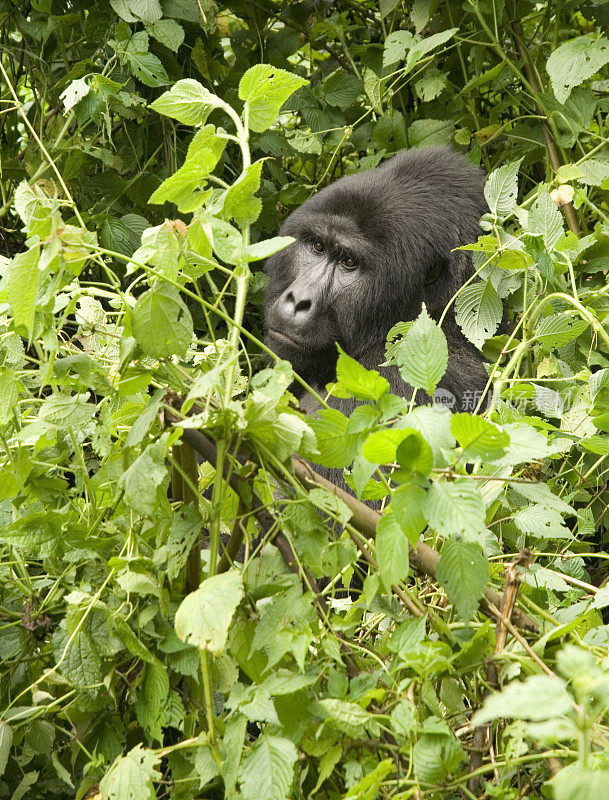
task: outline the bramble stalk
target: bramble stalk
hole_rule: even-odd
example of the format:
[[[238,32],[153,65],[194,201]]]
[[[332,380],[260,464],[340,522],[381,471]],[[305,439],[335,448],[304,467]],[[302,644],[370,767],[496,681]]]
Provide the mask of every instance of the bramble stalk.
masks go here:
[[[250,239],[250,227],[248,223],[242,230],[242,260],[235,266],[234,275],[236,286],[235,308],[230,325],[230,333],[228,347],[228,357],[229,363],[226,374],[223,397],[223,403],[226,408],[232,396],[236,364],[238,357],[239,337],[242,326],[249,282],[251,272],[245,255]],[[221,509],[224,490],[223,467],[228,442],[226,435],[217,441],[217,452],[216,471],[212,491],[210,530],[210,553],[208,573],[210,577],[216,574],[220,534]],[[232,108],[226,108],[237,129],[237,136],[242,156],[243,172],[251,165],[248,135],[248,105],[246,102],[243,122]]]

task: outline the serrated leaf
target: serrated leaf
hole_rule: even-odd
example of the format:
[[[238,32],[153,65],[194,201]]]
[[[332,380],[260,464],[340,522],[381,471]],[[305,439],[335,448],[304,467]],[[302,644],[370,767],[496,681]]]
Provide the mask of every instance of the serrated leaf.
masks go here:
[[[282,737],[263,734],[258,740],[255,747],[245,761],[240,771],[239,776],[242,797],[246,800],[284,800],[289,796],[294,774],[294,765],[298,755],[295,745],[288,739]]]
[[[248,123],[251,130],[261,133],[267,129],[275,120],[281,107],[292,93],[309,82],[305,79],[267,64],[258,64],[247,70],[239,82],[239,98],[246,102],[248,111]]]
[[[522,159],[510,162],[491,172],[484,187],[484,194],[491,212],[495,217],[502,219],[509,215],[516,207],[518,188],[518,172]]]
[[[455,318],[467,339],[477,347],[481,349],[485,341],[495,335],[503,315],[503,308],[502,303],[490,280],[473,283],[465,287],[458,293],[455,304]]]
[[[276,236],[269,239],[254,243],[248,246],[245,251],[245,261],[252,262],[262,260],[278,252],[294,242],[294,237],[288,236]]]
[[[153,22],[157,20],[160,20],[163,14],[159,0],[128,0],[130,11],[141,20],[145,22]]]
[[[160,60],[153,53],[147,52],[134,52],[128,54],[129,65],[133,74],[143,83],[147,86],[152,87],[159,87],[169,83],[169,78]]]
[[[323,409],[313,418],[308,421],[315,434],[320,455],[317,462],[331,468],[347,467],[352,462],[356,452],[357,435],[347,433],[348,420],[338,409]]]
[[[41,248],[37,245],[28,250],[16,255],[11,262],[6,280],[8,300],[11,307],[15,328],[23,330],[29,337],[32,332],[36,308],[36,300],[40,276],[38,264]]]
[[[546,68],[551,80],[553,91],[558,101],[564,103],[568,98],[572,89],[590,78],[606,64],[609,63],[609,40],[603,37],[594,40],[587,36],[581,36],[561,44],[550,56],[546,64]]]
[[[562,218],[559,210],[547,191],[543,191],[539,196],[532,206],[528,215],[528,226],[529,232],[533,235],[541,235],[546,249],[551,250],[564,232]]]
[[[574,534],[567,528],[561,515],[553,509],[543,505],[537,504],[532,504],[520,510],[513,518],[515,524],[523,533],[532,535],[537,538],[546,539],[572,539]]]
[[[376,555],[379,566],[381,578],[386,590],[390,590],[391,586],[408,577],[409,567],[409,542],[391,508],[378,520],[375,539]]]
[[[389,382],[375,370],[370,370],[366,368],[353,358],[347,354],[338,346],[339,353],[336,370],[339,388],[345,390],[347,396],[363,400],[377,400],[390,389]]]
[[[185,35],[184,28],[172,19],[158,19],[158,20],[146,26],[147,31],[158,41],[173,52],[177,52],[184,40]]]
[[[174,287],[167,283],[143,293],[132,310],[132,327],[133,335],[144,352],[152,357],[161,359],[177,355],[183,356],[192,340],[193,334],[193,322],[189,311]]]
[[[444,543],[438,563],[436,572],[439,583],[445,590],[450,601],[454,605],[463,621],[468,624],[473,615],[488,583],[490,574],[490,566],[479,545],[456,538],[451,538]]]
[[[465,413],[453,414],[451,422],[451,431],[462,448],[466,459],[479,459],[487,461],[492,461],[502,457],[506,452],[510,442],[509,435],[498,426],[484,418]]]
[[[161,758],[153,751],[143,748],[141,744],[137,744],[127,755],[118,757],[114,762],[100,783],[100,788],[102,800],[155,800],[154,782],[160,780],[162,776],[155,768]]]
[[[430,527],[444,537],[457,536],[462,536],[469,541],[478,542],[485,529],[485,509],[483,501],[473,482],[467,479],[461,479],[453,482],[439,481],[433,483],[427,495],[427,501],[423,509],[424,515]]]
[[[552,788],[552,793],[553,800],[581,800],[585,798],[589,800],[605,800],[609,778],[609,769],[599,769],[595,770],[585,767],[577,761],[560,770],[548,783]],[[574,740],[573,734],[570,738]]]
[[[472,721],[473,725],[480,725],[495,719],[504,718],[516,718],[532,720],[544,720],[560,716],[574,710],[574,701],[568,692],[564,681],[557,677],[551,677],[547,675],[535,675],[528,678],[523,682],[511,682],[503,691],[494,693],[487,697],[482,708],[474,714]]]
[[[426,526],[423,510],[427,495],[425,489],[414,482],[401,485],[392,493],[391,502],[391,508],[401,528],[411,545],[415,547],[423,530]]]
[[[181,79],[173,87],[150,104],[151,108],[159,113],[169,116],[185,124],[197,126],[204,124],[210,112],[215,108],[222,108],[225,104],[221,99],[203,87],[201,83],[193,79]]]
[[[217,655],[224,650],[231,620],[236,609],[244,594],[243,584],[240,573],[234,570],[211,577],[203,581],[198,589],[187,596],[180,605],[175,615],[175,631],[181,640]]]
[[[321,88],[323,98],[329,105],[345,109],[353,103],[363,91],[363,81],[356,76],[341,70],[334,73],[325,80]]]
[[[257,219],[262,208],[262,200],[254,195],[260,187],[261,172],[264,161],[260,160],[250,165],[246,169],[225,193],[222,212],[223,217],[228,220],[233,219],[241,227],[251,224]]]
[[[422,312],[407,332],[397,348],[396,360],[403,379],[413,387],[426,390],[428,394],[432,395],[435,388],[446,371],[448,363],[448,348],[445,335],[439,327],[429,316],[424,306]]]
[[[159,445],[154,444],[147,447],[144,451],[121,476],[118,483],[118,488],[124,490],[124,502],[138,513],[148,517],[153,515],[157,505],[157,490],[167,475],[167,469],[164,459],[164,455]]]
[[[574,318],[566,314],[552,314],[542,318],[537,324],[534,331],[534,335],[544,350],[550,351],[563,345],[576,338],[588,328],[588,323],[584,320]]]

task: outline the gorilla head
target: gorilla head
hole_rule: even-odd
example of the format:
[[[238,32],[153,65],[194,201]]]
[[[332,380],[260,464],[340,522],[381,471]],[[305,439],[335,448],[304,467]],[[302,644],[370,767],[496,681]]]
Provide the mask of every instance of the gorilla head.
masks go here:
[[[342,178],[308,200],[285,221],[280,234],[293,236],[297,241],[266,261],[269,280],[265,307],[266,341],[277,355],[290,361],[297,372],[316,388],[334,379],[338,344],[369,368],[383,363],[386,334],[396,322],[417,318],[424,302],[430,314],[437,319],[452,296],[471,274],[471,260],[466,252],[453,249],[477,239],[479,232],[478,221],[487,208],[483,193],[484,174],[459,154],[444,148],[405,150],[373,170]],[[478,356],[463,337],[453,320],[443,325],[449,344],[450,360],[448,373],[441,385],[452,391],[474,387],[487,378]],[[406,395],[407,390],[388,376],[395,392]]]

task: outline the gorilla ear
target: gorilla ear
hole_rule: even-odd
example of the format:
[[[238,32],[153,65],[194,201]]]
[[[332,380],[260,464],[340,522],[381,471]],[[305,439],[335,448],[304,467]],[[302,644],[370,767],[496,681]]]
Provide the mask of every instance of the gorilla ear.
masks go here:
[[[423,284],[427,287],[431,286],[441,279],[448,267],[447,260],[439,258],[428,266]]]

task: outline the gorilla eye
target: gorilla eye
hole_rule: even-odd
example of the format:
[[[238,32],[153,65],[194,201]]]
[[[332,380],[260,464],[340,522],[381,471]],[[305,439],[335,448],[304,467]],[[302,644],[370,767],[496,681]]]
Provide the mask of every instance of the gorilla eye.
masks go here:
[[[355,269],[357,266],[355,259],[349,256],[343,259],[343,266],[347,268],[348,269]]]
[[[325,248],[323,243],[319,240],[318,240],[313,243],[313,247],[314,251],[318,253],[322,253],[325,252]]]

